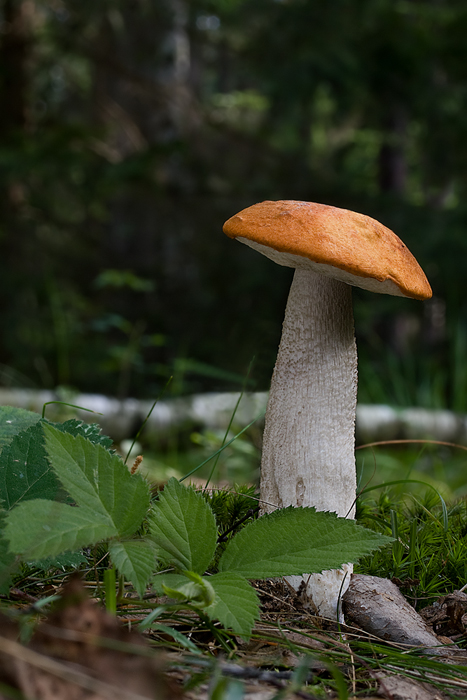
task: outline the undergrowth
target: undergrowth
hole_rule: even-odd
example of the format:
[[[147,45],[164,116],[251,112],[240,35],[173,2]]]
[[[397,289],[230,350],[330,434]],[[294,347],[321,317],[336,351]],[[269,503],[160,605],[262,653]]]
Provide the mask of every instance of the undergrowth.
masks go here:
[[[362,573],[397,580],[405,595],[417,609],[431,604],[436,597],[461,588],[467,584],[467,504],[465,500],[460,500],[448,506],[445,514],[438,495],[430,490],[421,496],[410,495],[408,500],[400,501],[388,487],[382,491],[375,501],[368,498],[358,499],[356,519],[367,528],[395,537],[393,543],[368,556],[361,559],[354,569],[356,573]]]
[[[374,695],[378,688],[374,673],[388,670],[415,680],[421,677],[445,692],[467,692],[467,669],[448,665],[347,631],[345,639],[337,632],[324,633],[313,617],[272,596],[278,611],[258,618],[256,595],[262,588],[247,581],[269,575],[256,566],[268,544],[268,537],[261,534],[255,543],[259,495],[254,486],[208,487],[193,492],[172,479],[165,488],[153,490],[147,518],[138,516],[124,530],[118,514],[116,530],[93,539],[88,546],[80,547],[78,535],[74,540],[75,552],[62,552],[57,546],[49,557],[37,555],[47,551],[46,540],[27,542],[15,512],[33,514],[34,498],[44,493],[48,499],[59,497],[60,509],[53,512],[67,524],[93,507],[89,495],[75,491],[74,481],[82,468],[84,488],[94,483],[87,468],[98,455],[100,470],[116,479],[123,463],[98,431],[70,422],[61,429],[18,412],[21,425],[4,436],[5,464],[4,489],[10,500],[3,505],[11,543],[18,540],[15,551],[37,552],[33,559],[25,556],[11,568],[10,609],[27,604],[21,615],[28,626],[46,611],[70,573],[78,568],[93,596],[104,602],[108,610],[147,633],[154,647],[177,651],[177,667],[185,672],[186,688],[196,690],[207,683],[209,698],[243,698],[247,681],[261,678],[277,689],[276,700],[293,691],[301,697],[318,698]],[[358,497],[356,518],[359,525],[381,537],[381,547],[360,556],[354,572],[392,579],[417,610],[427,606],[441,596],[464,587],[467,582],[467,503],[460,499],[446,504],[433,486],[425,490],[413,481],[402,498],[400,482],[397,488],[383,485]],[[186,512],[195,509],[201,543],[190,537],[173,546],[174,539],[165,537],[175,511],[170,498],[185,505],[181,517],[186,526]],[[17,458],[32,449],[44,471],[36,474],[44,483],[31,494],[18,483]],[[138,476],[129,476],[125,466],[120,478],[126,500],[129,486],[137,481],[139,509],[142,495],[149,499]],[[42,443],[36,440],[41,430],[45,431],[48,460],[52,465],[60,453],[61,464],[51,472],[48,468]],[[105,493],[98,497],[106,517],[119,508],[120,496],[107,506]],[[214,596],[223,596],[229,612],[213,609]],[[161,559],[158,571],[149,569],[152,547]],[[243,557],[251,549],[257,553],[248,562]],[[300,529],[300,522],[292,520],[292,531]],[[239,593],[243,599],[241,606],[232,598]],[[156,596],[168,593],[171,603]],[[282,554],[285,563],[289,553],[286,548]],[[283,526],[270,534],[276,538]],[[173,573],[164,574],[169,564]],[[31,425],[21,422],[30,417]]]

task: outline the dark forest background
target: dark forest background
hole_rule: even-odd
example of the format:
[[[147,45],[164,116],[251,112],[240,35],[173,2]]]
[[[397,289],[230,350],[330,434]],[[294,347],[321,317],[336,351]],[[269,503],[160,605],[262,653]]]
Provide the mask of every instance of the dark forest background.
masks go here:
[[[118,396],[155,397],[173,373],[172,393],[239,389],[254,356],[249,388],[266,390],[274,362],[291,273],[222,235],[222,223],[240,209],[262,199],[298,199],[334,204],[374,216],[400,235],[424,267],[434,290],[433,301],[423,303],[355,291],[355,310],[360,359],[360,400],[467,409],[467,4],[462,0],[96,0],[0,0],[0,379],[3,386],[63,387]]]

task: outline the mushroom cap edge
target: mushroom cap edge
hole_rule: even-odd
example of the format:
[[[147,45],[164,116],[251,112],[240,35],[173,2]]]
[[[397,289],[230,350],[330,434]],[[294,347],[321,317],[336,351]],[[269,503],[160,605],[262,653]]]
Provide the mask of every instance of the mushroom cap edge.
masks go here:
[[[223,228],[225,234],[232,238],[237,238],[282,265],[309,268],[348,283],[371,291],[420,299],[429,299],[432,295],[431,287],[422,269],[410,251],[395,233],[371,217],[344,209],[316,203],[291,200],[264,201],[248,207],[226,221]]]

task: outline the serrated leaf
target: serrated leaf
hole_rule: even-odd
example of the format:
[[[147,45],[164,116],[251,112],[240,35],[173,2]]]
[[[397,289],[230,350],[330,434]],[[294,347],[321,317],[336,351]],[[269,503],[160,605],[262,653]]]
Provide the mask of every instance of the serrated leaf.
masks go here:
[[[80,552],[65,552],[55,557],[48,557],[44,559],[35,561],[34,563],[36,567],[46,571],[50,569],[78,568],[82,564],[87,564],[88,559]]]
[[[33,501],[23,502],[8,513],[4,533],[5,538],[10,541],[10,550],[26,559],[33,560],[56,556],[66,551],[73,551],[102,540],[108,539],[117,535],[117,529],[108,514],[85,507],[75,507],[58,502],[47,500],[37,499]]]
[[[149,581],[154,571],[155,565],[155,555],[154,546],[149,542],[142,540],[135,540],[131,541],[112,541],[109,545],[109,553],[112,562],[125,579],[132,583],[139,596],[143,596]]]
[[[202,577],[202,580],[208,582],[214,591],[215,597],[214,603],[201,609],[206,614],[213,620],[217,620],[225,627],[244,637],[249,635],[256,619],[259,617],[259,601],[255,591],[245,578],[235,573],[226,572]],[[183,591],[189,579],[181,574],[166,573],[155,575],[153,582],[153,587],[157,593],[162,594],[168,589]]]
[[[85,423],[84,421],[76,419],[70,419],[61,423],[53,423],[47,422],[59,430],[70,434],[76,437],[79,435],[87,439],[94,444],[98,444],[107,449],[111,449],[113,442],[111,438],[102,434],[102,429],[97,423]]]
[[[74,437],[46,423],[41,423],[46,439],[46,448],[55,472],[72,497],[76,500],[78,507],[41,499],[21,503],[8,515],[5,533],[12,551],[31,559],[55,556],[61,553],[117,536],[130,536],[140,526],[149,506],[149,487],[140,475],[131,475],[122,460],[100,445],[96,445],[79,435]]]
[[[25,430],[39,421],[40,415],[34,412],[9,406],[0,406],[0,450],[10,443],[14,436],[20,432]]]
[[[44,444],[44,435],[42,429],[42,421],[37,421],[35,424],[17,434],[3,450],[0,457],[0,493],[4,506],[8,510],[22,501],[38,498],[55,499],[61,488],[58,480],[47,459]]]
[[[256,592],[246,579],[238,574],[225,572],[206,577],[216,593],[215,602],[202,611],[213,620],[218,620],[225,628],[229,628],[243,637],[248,637],[251,633],[255,620],[259,618],[259,601]]]
[[[219,562],[219,571],[235,572],[249,579],[255,579],[320,572],[324,570],[340,568],[341,564],[355,562],[360,558],[392,540],[360,526],[355,521],[337,517],[336,513],[318,512],[313,508],[300,508],[288,507],[263,516],[249,524],[233,537],[227,546]]]
[[[100,445],[96,445],[79,435],[75,437],[47,424],[43,424],[46,443],[46,450],[54,470],[63,485],[79,506],[88,508],[109,518],[121,538],[131,536],[141,524],[149,507],[150,497],[149,488],[146,482],[139,474],[131,475],[128,469],[121,459]]]
[[[204,573],[212,560],[215,552],[217,537],[217,531],[215,519],[211,509],[202,496],[193,490],[182,485],[175,478],[171,478],[168,482],[160,496],[159,501],[154,504],[149,520],[150,534],[157,547],[158,557],[177,568],[181,570],[190,570],[200,574]]]
[[[101,444],[108,449],[112,443],[111,439],[100,434],[100,427],[95,424],[87,424],[81,421],[72,419],[63,423],[53,424],[46,420],[41,420],[39,414],[23,411],[15,418],[16,412],[20,410],[6,407],[8,410],[3,417],[5,421],[12,421],[13,429],[17,434],[11,436],[10,442],[4,448],[1,454],[0,465],[0,496],[6,509],[10,508],[24,500],[42,498],[54,500],[58,497],[63,498],[61,486],[48,460],[44,442],[45,438],[43,429],[45,425],[54,426],[58,430],[75,436],[81,435],[89,440],[94,444]],[[18,430],[23,425],[26,429]],[[0,411],[0,422],[3,416]]]

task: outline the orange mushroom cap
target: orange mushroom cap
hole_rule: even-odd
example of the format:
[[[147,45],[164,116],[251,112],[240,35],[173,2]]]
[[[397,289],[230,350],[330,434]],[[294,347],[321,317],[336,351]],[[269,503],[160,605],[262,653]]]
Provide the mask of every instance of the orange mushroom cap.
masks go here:
[[[431,287],[423,271],[413,255],[395,233],[377,221],[365,215],[327,205],[289,200],[277,201],[266,201],[250,206],[229,219],[224,225],[223,230],[230,238],[237,238],[257,249],[280,264],[292,267],[310,267],[347,283],[374,291],[424,300],[432,296]]]

